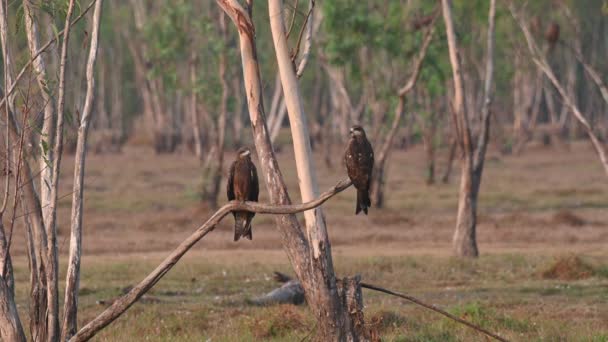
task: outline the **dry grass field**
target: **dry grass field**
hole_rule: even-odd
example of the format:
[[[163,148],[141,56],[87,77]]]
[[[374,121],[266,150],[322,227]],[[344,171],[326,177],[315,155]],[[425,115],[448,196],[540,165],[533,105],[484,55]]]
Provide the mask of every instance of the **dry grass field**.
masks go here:
[[[395,153],[388,174],[386,209],[371,208],[369,216],[354,216],[354,190],[348,189],[324,205],[338,275],[362,274],[363,281],[407,293],[443,307],[513,341],[608,341],[608,181],[590,146],[584,142],[572,144],[569,150],[531,147],[522,156],[503,156],[490,150],[480,196],[478,238],[481,256],[478,260],[461,260],[450,257],[450,243],[455,221],[458,181],[457,166],[450,184],[429,186],[424,183],[424,153],[421,147]],[[198,244],[148,295],[94,339],[98,341],[300,341],[314,334],[315,323],[305,306],[253,307],[246,300],[275,288],[272,271],[292,273],[270,216],[257,215],[253,224],[253,241],[232,242],[232,217],[228,217],[219,228]],[[120,155],[90,155],[87,161],[84,250],[79,322],[84,323],[102,311],[110,300],[144,277],[165,255],[203,222],[212,212],[197,200],[201,168],[191,155],[155,155],[148,149],[129,147]],[[427,310],[392,297],[364,290],[366,322],[388,341],[487,341],[485,337]],[[72,168],[72,157],[63,159],[62,193],[68,196],[61,200],[59,246],[65,263],[67,252]],[[24,253],[23,228],[17,226],[14,250],[20,311],[27,309],[28,272]],[[300,201],[291,149],[286,146],[279,158],[294,203]],[[317,165],[322,191],[346,176],[339,161],[331,171],[318,158]],[[262,186],[261,202],[268,199]],[[342,152],[336,148],[337,162]],[[444,162],[443,150],[438,161]]]

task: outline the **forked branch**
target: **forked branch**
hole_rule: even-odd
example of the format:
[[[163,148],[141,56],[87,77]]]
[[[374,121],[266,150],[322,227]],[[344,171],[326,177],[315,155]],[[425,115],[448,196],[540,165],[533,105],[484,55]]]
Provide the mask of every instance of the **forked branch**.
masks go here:
[[[226,216],[233,211],[247,211],[262,214],[295,214],[318,207],[331,198],[349,187],[353,183],[348,179],[344,179],[314,200],[302,204],[286,205],[273,205],[254,202],[243,202],[231,201],[220,208],[202,225],[179,245],[159,266],[129,292],[117,300],[113,304],[85,326],[68,341],[72,342],[88,340],[121,315],[143,295],[149,290],[180,260],[182,256],[200,240],[210,232],[214,230],[218,223]]]

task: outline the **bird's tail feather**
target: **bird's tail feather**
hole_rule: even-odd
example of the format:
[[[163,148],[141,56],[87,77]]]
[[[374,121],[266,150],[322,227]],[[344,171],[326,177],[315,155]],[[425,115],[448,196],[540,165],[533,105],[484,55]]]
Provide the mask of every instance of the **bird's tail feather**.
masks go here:
[[[252,241],[252,235],[251,222],[253,217],[250,213],[246,212],[238,212],[234,214],[235,219],[234,236],[234,241],[238,241],[241,237],[245,237]]]
[[[371,200],[370,200],[368,191],[364,190],[357,190],[356,212],[356,214],[359,214],[362,210],[367,216],[368,212],[368,209],[371,205]]]

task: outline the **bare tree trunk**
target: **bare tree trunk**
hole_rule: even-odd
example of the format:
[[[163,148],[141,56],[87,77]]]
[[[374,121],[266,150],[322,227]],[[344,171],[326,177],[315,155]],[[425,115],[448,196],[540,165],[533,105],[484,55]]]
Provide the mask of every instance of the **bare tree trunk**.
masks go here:
[[[194,150],[197,158],[202,161],[203,157],[202,144],[202,136],[198,113],[197,108],[197,94],[196,85],[197,81],[196,74],[196,70],[198,59],[197,53],[193,50],[191,54],[190,63],[191,96],[190,111],[192,129],[193,129]]]
[[[398,104],[396,108],[392,124],[389,132],[382,146],[374,167],[374,171],[372,174],[372,179],[371,186],[373,202],[376,207],[380,208],[384,207],[384,196],[385,174],[385,168],[392,143],[398,129],[404,111],[405,97],[400,96]]]
[[[283,87],[281,83],[280,75],[278,72],[275,84],[275,90],[271,107],[271,112],[268,125],[270,129],[271,138],[271,142],[274,143],[279,133],[287,111],[284,95],[282,97],[283,91]],[[309,12],[306,18],[306,22],[303,51],[300,55],[302,56],[299,62],[295,61],[298,56],[293,57],[293,64],[298,66],[295,73],[298,79],[301,76],[309,60],[312,43],[312,36],[318,31],[320,20],[314,20],[314,14],[313,10],[316,2],[312,0],[309,3]]]
[[[233,130],[233,135],[232,133],[233,141],[233,146],[240,146],[242,143],[243,116],[243,112],[247,110],[243,99],[244,95],[242,90],[241,81],[240,77],[233,77],[232,84],[233,88],[233,92],[236,102],[235,111],[232,118]]]
[[[227,48],[225,45],[220,54],[219,67],[219,76],[221,84],[222,94],[220,105],[220,111],[217,123],[217,139],[215,153],[215,166],[212,171],[210,179],[211,188],[206,197],[212,208],[216,208],[217,206],[223,170],[224,152],[227,109],[229,93],[230,89],[228,83],[226,75],[227,63]],[[220,8],[220,14],[219,25],[222,38],[226,45],[228,39],[225,16],[224,12]]]
[[[373,203],[378,207],[383,207],[384,201],[385,168],[389,153],[395,136],[399,127],[403,114],[405,102],[405,97],[414,87],[417,81],[425,57],[429,46],[434,34],[434,25],[437,15],[435,15],[434,19],[425,35],[423,43],[413,65],[412,73],[407,82],[397,93],[399,100],[390,130],[381,148],[375,165],[371,183]]]
[[[13,341],[17,342],[22,341],[26,342],[25,334],[24,334],[17,310],[11,291],[4,278],[0,277],[0,338],[4,341]]]
[[[67,67],[67,62],[68,46],[70,34],[70,22],[74,7],[75,0],[70,0],[65,21],[60,63],[57,104],[57,123],[55,133],[54,158],[52,165],[53,169],[51,187],[50,208],[49,217],[44,219],[46,219],[45,226],[47,233],[47,293],[48,308],[47,317],[48,339],[52,341],[58,340],[60,336],[59,322],[58,281],[57,229],[56,224],[56,216],[59,185],[59,175],[63,144],[64,109],[65,99],[65,75]],[[42,201],[43,206],[48,204]]]
[[[10,138],[10,129],[7,124],[13,117],[12,113],[14,108],[14,97],[6,96],[4,105],[0,113],[5,114],[6,136],[6,161],[4,178],[6,178],[3,203],[0,212],[0,322],[0,339],[8,341],[26,341],[23,328],[15,302],[14,289],[14,276],[12,268],[8,239],[6,235],[4,225],[2,221],[8,200],[10,183],[9,175],[11,155],[15,150],[10,148],[13,143]],[[13,82],[11,70],[12,69],[10,48],[8,40],[8,2],[0,0],[0,38],[2,45],[2,54],[4,81],[4,86],[8,89]],[[15,205],[18,198],[15,197]],[[15,162],[19,159],[14,158]]]
[[[52,169],[49,165],[51,165],[54,159],[54,153],[53,148],[55,140],[54,132],[55,128],[55,121],[54,102],[51,95],[52,91],[49,87],[45,62],[41,55],[34,59],[33,66],[44,104],[44,116],[40,139],[40,146],[41,156],[38,162],[40,169],[40,199],[45,203],[50,203],[51,199]],[[32,9],[33,5],[31,0],[27,0],[23,2],[25,25],[27,35],[30,54],[33,57],[40,47],[38,26]],[[43,206],[43,214],[46,221],[50,214],[51,206]]]
[[[276,118],[277,118],[279,110],[279,105],[282,100],[282,89],[280,77],[278,71],[275,78],[275,86],[271,102],[271,106],[268,115],[267,124],[272,133],[272,127],[274,127]]]
[[[442,177],[442,183],[446,184],[450,182],[449,181],[452,171],[453,167],[453,162],[456,156],[458,145],[457,137],[453,135],[452,135],[450,139],[449,146],[449,150],[447,159],[446,164],[446,168],[444,173]]]
[[[280,132],[280,129],[284,120],[285,116],[287,112],[287,109],[284,98],[281,98],[279,102],[279,103],[276,115],[275,114],[275,119],[270,127],[270,132],[271,142],[274,143]]]
[[[312,299],[309,303],[315,312],[320,326],[321,336],[328,340],[358,340],[359,336],[353,326],[350,326],[339,298],[331,253],[331,249],[323,212],[319,206],[313,210],[304,212],[306,224],[307,239],[311,254],[308,256],[312,263],[312,267],[317,271],[314,280],[316,287],[306,289],[308,300]],[[283,17],[283,6],[281,0],[269,0],[269,14],[272,33],[286,106],[288,110],[298,177],[299,181],[302,202],[310,201],[319,195],[314,163],[312,157],[307,121],[299,91],[297,79],[290,57],[284,30]]]
[[[423,132],[422,138],[426,156],[426,181],[427,185],[431,185],[435,183],[435,137],[437,126],[437,110],[431,104],[430,96],[427,91],[422,93],[427,93],[423,97],[424,109],[427,113],[428,117],[425,121],[421,114],[417,114],[416,117]]]
[[[31,336],[34,341],[46,340],[47,336],[47,286],[46,267],[48,263],[47,256],[47,239],[42,211],[39,198],[35,190],[33,182],[35,178],[32,174],[28,163],[21,163],[21,167],[17,171],[20,179],[25,180],[20,190],[20,202],[24,212],[29,212],[30,216],[23,217],[26,223],[31,222],[34,229],[34,240],[28,239],[28,247],[30,259],[30,272],[32,283],[31,293],[30,328]],[[18,147],[23,133],[20,128],[10,108],[14,108],[13,99],[10,95],[10,91],[15,89],[17,81],[24,71],[25,67],[13,82],[12,80],[10,63],[11,62],[8,39],[7,9],[6,2],[2,1],[0,5],[0,35],[3,51],[3,58],[5,65],[4,71],[7,83],[13,83],[7,89],[7,93],[3,100],[7,117],[6,121],[8,137],[11,145]],[[10,307],[13,300],[9,297],[5,297],[5,316],[6,320],[3,324],[7,324],[2,336],[6,336],[10,341],[14,336],[17,341],[24,332],[14,331],[10,332],[19,321],[19,317],[11,317],[18,312]],[[21,156],[13,149],[12,153],[14,162],[18,163]],[[12,295],[11,282],[9,278],[6,284],[8,290],[7,294]],[[38,52],[32,54],[34,64],[40,62],[35,59]],[[8,249],[5,254],[8,258]]]
[[[94,93],[95,93],[94,70],[97,54],[99,35],[99,31],[103,0],[96,0],[92,24],[90,49],[86,69],[87,89],[78,132],[75,161],[72,206],[70,246],[67,271],[61,340],[65,341],[71,338],[77,331],[77,318],[80,271],[80,259],[82,251],[82,226],[84,191],[84,176],[88,131],[91,119]]]
[[[477,200],[489,134],[489,126],[490,108],[492,97],[494,36],[495,0],[491,0],[490,4],[485,82],[484,89],[484,99],[482,111],[481,128],[476,148],[473,147],[467,108],[464,98],[464,90],[457,42],[452,17],[451,5],[449,0],[442,0],[443,15],[446,28],[450,59],[453,73],[454,89],[454,95],[453,106],[460,145],[463,152],[461,163],[462,168],[457,221],[456,228],[453,239],[453,247],[455,255],[467,257],[478,257],[478,251],[476,239]]]

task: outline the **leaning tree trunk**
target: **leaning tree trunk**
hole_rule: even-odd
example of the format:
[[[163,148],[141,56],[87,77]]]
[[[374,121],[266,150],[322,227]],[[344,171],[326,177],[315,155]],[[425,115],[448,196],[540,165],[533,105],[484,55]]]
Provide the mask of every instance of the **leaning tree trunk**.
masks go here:
[[[484,87],[484,98],[481,121],[481,127],[476,148],[473,148],[468,114],[464,97],[464,90],[457,42],[452,17],[451,5],[449,0],[442,0],[443,15],[446,28],[450,61],[452,67],[454,83],[454,94],[453,107],[460,146],[463,153],[461,164],[461,180],[459,194],[459,201],[456,228],[453,238],[453,246],[454,252],[457,256],[472,257],[477,257],[479,253],[477,246],[476,236],[477,202],[489,133],[490,106],[492,97],[494,34],[495,0],[490,1],[489,22],[487,42],[487,52],[485,82]]]
[[[72,205],[71,231],[70,244],[66,282],[63,321],[62,327],[61,340],[65,341],[72,337],[77,331],[77,317],[80,274],[80,266],[82,247],[82,226],[84,191],[84,178],[86,151],[89,127],[91,119],[95,88],[94,77],[94,69],[97,56],[100,23],[103,0],[97,0],[95,6],[93,17],[90,49],[86,69],[87,89],[79,127],[76,148]]]

